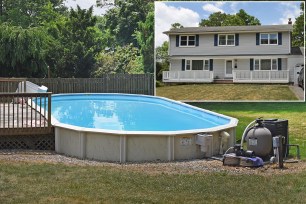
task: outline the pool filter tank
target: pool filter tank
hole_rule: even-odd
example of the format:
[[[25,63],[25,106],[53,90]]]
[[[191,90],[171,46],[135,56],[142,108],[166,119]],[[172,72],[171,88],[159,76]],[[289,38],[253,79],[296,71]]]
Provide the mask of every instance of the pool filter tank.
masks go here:
[[[268,129],[263,125],[262,120],[257,120],[257,125],[256,125],[249,129],[247,133],[245,138],[247,145],[247,150],[249,150],[253,151],[255,155],[263,158],[269,156],[269,155],[273,149],[272,148],[272,134],[269,129]]]
[[[283,150],[283,157],[288,156],[289,152],[289,148],[288,143],[289,143],[288,130],[288,120],[272,119],[255,119],[255,123],[252,127],[248,127],[245,132],[243,138],[247,145],[247,150],[255,151],[254,152],[255,155],[264,158],[266,158],[274,155],[273,150],[273,137],[280,136],[284,137],[284,141],[281,145]]]

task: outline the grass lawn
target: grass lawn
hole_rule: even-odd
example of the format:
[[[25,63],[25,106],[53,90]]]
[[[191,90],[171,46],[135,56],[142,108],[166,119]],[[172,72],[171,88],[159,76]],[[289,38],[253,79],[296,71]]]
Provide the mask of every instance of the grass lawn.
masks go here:
[[[72,166],[60,164],[37,164],[0,162],[0,203],[232,203],[236,202],[241,203],[306,203],[306,172],[291,174],[265,176],[255,175],[229,175],[225,173],[199,173],[190,175],[188,174],[161,174],[153,175],[145,173],[139,173],[106,167],[80,166]]]
[[[0,203],[97,203],[213,203],[306,203],[306,171],[288,174],[267,175],[247,174],[235,175],[222,172],[209,173],[199,172],[191,174],[184,173],[176,174],[159,173],[155,174],[139,171],[135,172],[118,167],[106,166],[84,166],[60,164],[52,164],[41,162],[22,162],[0,161]],[[237,133],[239,137],[247,124],[257,117],[289,119],[290,142],[300,144],[302,157],[306,159],[306,103],[192,103],[194,105],[238,118],[239,122]]]
[[[250,84],[190,84],[188,85],[178,85],[158,87],[156,89],[156,95],[169,98],[176,100],[299,100],[292,92],[287,85],[272,85]]]
[[[270,118],[289,119],[289,138],[291,144],[300,144],[301,154],[304,159],[306,158],[306,103],[296,102],[278,102],[280,103],[258,102],[247,103],[241,102],[232,103],[212,102],[208,102],[206,103],[189,103],[192,105],[198,106],[198,107],[218,112],[239,119],[237,130],[237,139],[240,139],[243,132],[245,128],[249,123],[255,119],[261,117],[266,118]],[[295,153],[295,149],[292,149],[292,152]]]

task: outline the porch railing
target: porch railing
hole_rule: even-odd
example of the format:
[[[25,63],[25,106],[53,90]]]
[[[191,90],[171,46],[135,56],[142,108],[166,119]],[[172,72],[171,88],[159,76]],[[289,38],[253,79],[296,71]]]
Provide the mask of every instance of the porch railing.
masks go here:
[[[0,93],[0,135],[29,135],[46,134],[51,133],[52,129],[51,122],[51,92],[45,93]]]
[[[290,73],[289,75],[289,70],[278,70],[274,71],[266,70],[257,71],[241,70],[235,70],[233,73],[233,82],[237,82],[256,83],[289,83],[289,79]]]
[[[190,71],[164,71],[163,74],[163,82],[212,82],[214,77],[212,71],[200,70],[194,70]]]

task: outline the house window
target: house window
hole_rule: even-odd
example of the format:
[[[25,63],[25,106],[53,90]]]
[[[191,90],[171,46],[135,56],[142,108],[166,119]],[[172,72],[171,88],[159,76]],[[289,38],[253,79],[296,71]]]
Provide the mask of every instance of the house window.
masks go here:
[[[262,58],[261,63],[260,69],[263,70],[271,70],[271,59],[263,59]]]
[[[221,35],[217,35],[219,36],[219,41],[218,39],[219,45],[220,46],[231,46],[235,45],[235,35],[233,34],[219,34]]]
[[[277,45],[278,43],[278,34],[276,33],[271,33],[269,34],[264,33],[260,34],[260,41],[261,45]]]
[[[203,70],[203,60],[192,60],[192,70]]]
[[[195,35],[191,35],[189,36],[180,36],[180,46],[184,47],[184,46],[188,47],[186,46],[193,46],[191,47],[195,46],[195,43],[196,39]]]
[[[268,71],[272,70],[277,71],[278,69],[277,59],[255,59],[254,62],[254,70],[264,70]]]
[[[209,70],[209,60],[186,60],[185,70],[189,70],[187,71],[194,70]]]

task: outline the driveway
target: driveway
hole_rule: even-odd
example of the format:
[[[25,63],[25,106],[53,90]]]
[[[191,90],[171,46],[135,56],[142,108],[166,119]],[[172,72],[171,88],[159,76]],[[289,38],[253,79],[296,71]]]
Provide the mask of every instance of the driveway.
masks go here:
[[[301,87],[300,87],[296,85],[292,85],[294,86],[289,86],[290,90],[299,98],[297,99],[304,101],[305,94]]]

